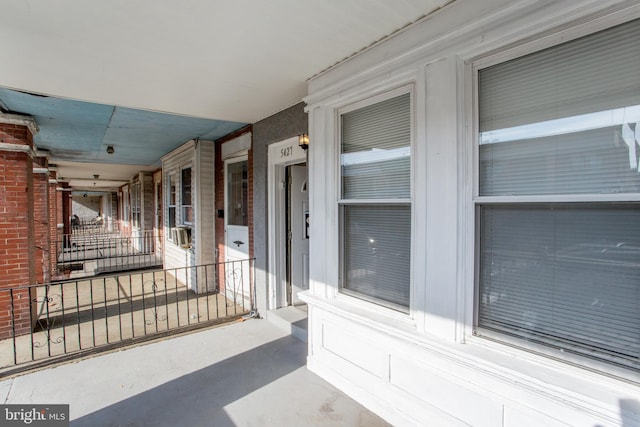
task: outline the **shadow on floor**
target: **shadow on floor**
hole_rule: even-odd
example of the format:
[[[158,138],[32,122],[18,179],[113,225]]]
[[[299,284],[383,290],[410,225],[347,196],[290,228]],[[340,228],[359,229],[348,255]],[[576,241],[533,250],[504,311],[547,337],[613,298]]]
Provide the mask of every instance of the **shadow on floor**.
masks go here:
[[[288,397],[280,392],[269,397],[252,398],[247,396],[304,366],[306,351],[305,345],[291,336],[287,336],[257,347],[161,385],[142,393],[72,421],[71,427],[90,426],[214,426],[218,427],[256,425],[273,425],[270,421],[270,411],[278,411],[283,402],[274,401]],[[233,419],[229,416],[228,406],[234,404]],[[299,384],[299,392],[304,389],[304,384]],[[319,417],[323,408],[317,408]],[[289,390],[295,395],[296,390]],[[242,404],[238,403],[243,398]]]

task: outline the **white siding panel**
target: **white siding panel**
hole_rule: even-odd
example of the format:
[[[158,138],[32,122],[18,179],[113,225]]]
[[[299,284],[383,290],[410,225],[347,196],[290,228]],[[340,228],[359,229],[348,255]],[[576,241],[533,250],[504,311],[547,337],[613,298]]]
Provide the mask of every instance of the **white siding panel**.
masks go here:
[[[215,152],[215,147],[213,142],[209,141],[200,141],[197,150],[197,165],[195,169],[195,181],[194,185],[196,225],[198,242],[197,249],[197,261],[199,265],[214,263],[216,259],[215,256],[215,180],[214,176]]]
[[[404,357],[394,354],[391,358],[391,384],[396,386],[415,396],[471,425],[479,427],[494,427],[502,424],[503,406],[499,403],[454,382],[445,375],[440,375]]]
[[[375,342],[369,339],[362,339],[368,334],[357,334],[345,332],[341,327],[330,323],[325,323],[323,327],[323,348],[375,376],[382,379],[388,378],[389,372],[389,354],[385,349],[375,344]]]
[[[195,265],[195,253],[193,250],[181,248],[169,240],[170,235],[168,225],[169,218],[168,209],[169,192],[166,191],[169,180],[169,175],[173,174],[175,179],[180,180],[180,169],[185,166],[191,165],[194,159],[193,143],[187,143],[185,149],[179,149],[168,155],[163,158],[163,182],[164,190],[163,194],[164,200],[164,213],[163,217],[164,225],[164,265],[165,269],[169,269],[185,267]],[[176,223],[178,226],[181,222],[181,213],[180,209],[176,209]],[[177,203],[180,204],[180,193],[178,190],[177,195]]]

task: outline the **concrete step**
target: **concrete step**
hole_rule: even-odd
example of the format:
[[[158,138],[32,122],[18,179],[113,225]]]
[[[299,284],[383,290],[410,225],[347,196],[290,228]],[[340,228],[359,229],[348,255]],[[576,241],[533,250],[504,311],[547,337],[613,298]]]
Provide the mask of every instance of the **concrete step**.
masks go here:
[[[279,328],[291,334],[295,337],[304,342],[307,342],[308,331],[307,316],[307,305],[301,305],[299,306],[290,306],[268,311],[266,315],[266,319]]]

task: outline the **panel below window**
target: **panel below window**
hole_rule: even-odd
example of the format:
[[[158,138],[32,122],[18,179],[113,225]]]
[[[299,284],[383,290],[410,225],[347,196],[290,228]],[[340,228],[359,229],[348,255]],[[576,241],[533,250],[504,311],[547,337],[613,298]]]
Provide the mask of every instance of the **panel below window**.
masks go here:
[[[480,242],[479,311],[478,325],[481,329],[509,335],[523,341],[541,343],[563,351],[615,362],[634,369],[640,369],[640,207],[632,204],[621,205],[546,204],[542,205],[481,206]]]
[[[343,248],[343,267],[342,290],[347,293],[385,303],[391,307],[403,311],[408,311],[410,296],[410,256],[411,234],[411,205],[346,205],[342,206],[344,243]]]

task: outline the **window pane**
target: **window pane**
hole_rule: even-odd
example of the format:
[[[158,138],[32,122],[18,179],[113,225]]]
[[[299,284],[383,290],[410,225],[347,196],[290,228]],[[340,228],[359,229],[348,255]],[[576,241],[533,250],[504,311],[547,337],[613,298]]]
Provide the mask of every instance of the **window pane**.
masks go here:
[[[175,178],[173,175],[169,175],[169,205],[176,205],[176,193],[177,193],[176,189],[176,185]]]
[[[410,292],[410,256],[411,234],[411,209],[409,205],[378,206],[356,206],[348,205],[342,207],[343,211],[344,236],[343,251],[344,266],[343,271],[343,289],[400,306],[408,309]]]
[[[248,161],[244,160],[239,162],[229,163],[227,166],[227,199],[228,225],[248,226]]]
[[[562,350],[615,361],[639,369],[640,345],[640,210],[636,205],[612,206],[556,205],[550,204],[545,206],[481,207],[480,242],[479,327],[503,332],[524,340],[545,343]]]
[[[170,229],[175,227],[176,225],[175,211],[175,207],[169,207],[168,210],[168,226]],[[169,238],[171,238],[171,235],[169,235]]]
[[[637,76],[640,65],[640,19],[608,30],[482,70],[479,74],[480,153],[480,195],[508,195],[614,193],[638,192],[640,188],[639,162],[640,126],[640,81]]]
[[[410,96],[409,93],[342,115],[341,163],[342,169],[342,198],[347,199],[410,198],[410,125]]]
[[[192,183],[191,185],[192,179],[191,168],[186,168],[182,170],[181,176],[182,180],[181,179],[182,190],[181,194],[182,200],[181,202],[183,206],[192,206]]]

